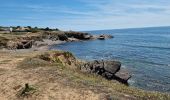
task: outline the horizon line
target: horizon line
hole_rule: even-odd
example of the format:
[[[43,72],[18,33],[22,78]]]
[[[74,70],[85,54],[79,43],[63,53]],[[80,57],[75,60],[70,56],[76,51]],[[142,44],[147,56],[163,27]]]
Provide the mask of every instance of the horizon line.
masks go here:
[[[83,32],[94,31],[99,31],[112,30],[120,30],[133,29],[137,29],[150,28],[159,28],[163,27],[161,28],[166,27],[170,27],[170,25],[163,25],[161,26],[151,26],[137,27],[130,27],[118,28],[114,28],[110,29],[112,28],[108,29],[103,29],[99,30],[101,29],[87,30],[74,30],[70,29],[72,30],[68,29],[71,31],[78,31],[82,32],[85,31]],[[0,26],[1,27],[17,27],[18,26],[23,27],[27,27],[31,25],[26,25],[27,26],[21,25],[8,25],[10,26],[3,25],[5,26],[1,25]],[[48,27],[43,27],[35,26],[31,26],[32,28],[36,27],[41,28],[46,28],[49,27],[48,28],[52,29],[56,29],[57,28],[60,30],[60,28],[56,27],[54,28],[55,27],[50,27],[46,26]],[[61,30],[64,31],[69,31],[67,30]]]

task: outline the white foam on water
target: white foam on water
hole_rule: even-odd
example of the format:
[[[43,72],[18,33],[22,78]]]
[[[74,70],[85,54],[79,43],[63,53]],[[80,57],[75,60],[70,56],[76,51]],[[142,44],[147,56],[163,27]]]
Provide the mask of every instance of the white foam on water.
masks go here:
[[[120,66],[123,68],[127,68],[128,67],[124,65]]]
[[[131,79],[130,80],[129,78],[128,83],[131,85],[135,84],[135,80]]]

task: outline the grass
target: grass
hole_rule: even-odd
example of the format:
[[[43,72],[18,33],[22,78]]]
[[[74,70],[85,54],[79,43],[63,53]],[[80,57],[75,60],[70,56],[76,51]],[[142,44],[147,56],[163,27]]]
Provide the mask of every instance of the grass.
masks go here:
[[[65,52],[57,51],[50,51],[52,52],[48,52],[42,53],[44,54],[38,53],[32,54],[32,56],[26,56],[24,60],[18,64],[18,68],[20,68],[25,69],[30,68],[45,67],[50,66],[48,67],[53,66],[63,66],[63,62],[64,63],[58,56],[53,55],[53,56],[49,54],[62,54]],[[18,56],[16,57],[22,58],[23,56],[23,55],[22,56]]]
[[[100,76],[94,74],[82,73],[78,68],[78,66],[71,66],[75,68],[70,68],[69,65],[64,65],[62,60],[59,58],[55,56],[63,54],[62,55],[66,58],[64,59],[68,59],[68,57],[74,57],[71,53],[67,52],[57,51],[49,51],[51,52],[41,53],[43,54],[38,54],[38,56],[35,56],[24,59],[18,66],[21,68],[25,69],[28,68],[47,67],[57,68],[58,72],[59,70],[58,74],[69,81],[66,81],[72,84],[70,85],[77,88],[82,88],[89,89],[97,93],[107,93],[114,99],[118,99],[121,97],[129,98],[133,100],[133,99],[144,100],[148,99],[151,100],[170,100],[170,95],[168,94],[156,92],[146,91],[132,87],[129,87],[120,83],[115,81],[111,81],[107,80]],[[67,82],[66,84],[68,84]],[[127,96],[129,97],[126,97]]]
[[[26,32],[13,32],[10,34],[15,35],[24,35],[28,33]]]
[[[26,82],[24,89],[23,87],[20,91],[20,94],[17,96],[23,97],[27,97],[33,95],[37,90],[35,87],[31,86],[27,83]]]
[[[170,95],[157,92],[151,92],[142,90],[135,88],[129,87],[120,83],[111,81],[105,79],[100,76],[93,74],[89,74],[80,72],[79,70],[73,70],[68,68],[70,67],[65,67],[65,69],[63,70],[67,77],[75,83],[78,85],[76,86],[81,86],[83,84],[88,87],[96,88],[100,91],[105,91],[103,92],[109,93],[110,91],[111,96],[115,97],[115,96],[124,94],[129,95],[138,99],[142,99],[159,100],[168,100],[170,99]]]
[[[58,51],[49,51],[51,52],[47,52],[36,57],[46,61],[58,64],[63,64],[63,65],[67,64],[70,65],[74,62],[76,62],[76,60],[72,53],[68,52]]]
[[[69,52],[63,52],[63,54],[66,58],[70,58],[71,57],[75,58],[73,54]]]
[[[24,59],[21,63],[18,64],[18,68],[26,69],[29,68],[35,68],[39,67],[52,66],[52,64],[43,60],[35,58],[28,58]]]
[[[0,64],[5,64],[11,61],[12,60],[2,60],[4,61],[0,61]]]

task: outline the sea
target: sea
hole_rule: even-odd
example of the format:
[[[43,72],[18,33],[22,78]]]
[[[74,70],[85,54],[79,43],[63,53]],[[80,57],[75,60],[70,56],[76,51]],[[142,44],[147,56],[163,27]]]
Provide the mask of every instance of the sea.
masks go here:
[[[116,60],[121,62],[123,67],[129,70],[129,71],[132,75],[132,77],[129,81],[129,86],[135,87],[146,90],[153,91],[166,92],[170,93],[170,27],[152,27],[148,28],[139,28],[119,29],[107,30],[85,31],[92,34],[109,34],[115,37],[113,39],[101,40],[82,41],[80,42],[72,42],[58,45],[54,45],[50,48],[54,50],[58,49],[72,52],[78,59],[81,59],[89,61],[94,60]]]

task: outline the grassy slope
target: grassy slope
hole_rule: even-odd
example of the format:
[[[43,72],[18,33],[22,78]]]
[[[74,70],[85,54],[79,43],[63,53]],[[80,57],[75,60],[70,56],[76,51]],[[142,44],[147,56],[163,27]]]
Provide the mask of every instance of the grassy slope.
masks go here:
[[[73,96],[78,99],[78,98],[87,99],[92,99],[93,96],[97,98],[93,98],[94,100],[99,98],[100,97],[116,99],[139,99],[162,100],[166,100],[170,99],[170,95],[156,92],[150,92],[126,86],[117,82],[111,81],[106,80],[99,76],[95,75],[88,74],[80,72],[77,66],[79,62],[69,53],[67,52],[49,51],[45,53],[43,52],[38,52],[40,51],[36,52],[26,52],[28,53],[14,52],[10,53],[6,52],[2,52],[0,53],[3,57],[0,58],[0,72],[4,73],[0,76],[0,81],[1,79],[0,86],[1,84],[0,90],[3,91],[3,87],[7,85],[10,86],[5,88],[5,90],[9,92],[7,93],[2,94],[2,95],[6,95],[8,98],[6,99],[10,99],[9,97],[19,99],[14,95],[8,95],[11,93],[18,93],[19,90],[10,92],[10,87],[14,87],[13,85],[15,84],[22,85],[28,82],[36,87],[38,91],[30,97],[29,98],[31,99],[45,99],[45,97],[48,97],[55,98],[54,100],[62,95],[65,99],[69,99]],[[10,77],[9,80],[5,81],[6,85],[2,82],[4,77]],[[51,59],[46,61],[42,59],[42,55],[44,59],[44,53],[46,58],[47,57],[51,57],[49,58]],[[48,89],[51,87],[56,89],[56,85],[60,87],[62,87],[55,90]],[[31,76],[33,76],[28,79],[25,79],[25,77],[29,77],[30,74]],[[69,61],[73,61],[75,63],[70,64]],[[14,65],[16,66],[11,66],[11,62]],[[11,74],[5,74],[5,72],[6,72]],[[48,93],[44,92],[48,90]],[[16,81],[14,80],[18,80],[21,82]],[[80,91],[78,92],[73,92],[75,91]],[[57,93],[61,95],[56,95]],[[66,97],[69,95],[69,98]],[[57,55],[59,54],[60,56]],[[51,56],[54,55],[56,56]],[[5,66],[7,67],[2,67]],[[12,77],[9,76],[11,75]],[[37,79],[38,81],[35,80]],[[14,81],[9,81],[12,80]],[[61,92],[62,94],[59,93]],[[50,95],[53,94],[52,96]]]
[[[62,54],[60,53],[62,52],[52,51],[48,51],[47,53],[41,52],[40,51],[36,52],[18,52],[10,51],[12,52],[6,51],[4,52],[0,51],[0,82],[1,88],[0,86],[0,91],[8,91],[6,92],[2,92],[0,93],[0,97],[5,96],[4,98],[11,99],[15,98],[16,96],[10,94],[14,94],[18,93],[18,90],[14,91],[15,90],[11,90],[11,87],[15,87],[14,84],[16,84],[19,86],[29,82],[39,88],[38,94],[37,96],[31,98],[41,98],[43,93],[44,92],[40,90],[47,89],[51,94],[55,95],[51,97],[57,97],[57,95],[53,93],[58,92],[49,90],[48,85],[51,84],[50,86],[55,88],[56,84],[60,86],[65,89],[65,85],[70,87],[66,91],[72,95],[74,95],[78,98],[83,97],[87,99],[89,99],[83,95],[85,94],[83,93],[77,93],[73,94],[70,92],[74,89],[77,91],[83,90],[84,91],[90,91],[89,97],[92,96],[97,96],[104,93],[105,95],[115,99],[152,99],[154,100],[159,99],[166,100],[170,99],[170,95],[156,92],[152,92],[144,91],[139,89],[128,87],[117,82],[110,81],[106,80],[99,76],[86,74],[87,73],[81,73],[78,69],[77,62],[71,54],[67,52],[63,52],[62,55],[67,56],[65,57],[61,56],[58,58],[50,58],[50,61],[47,61],[40,59],[42,57],[36,56],[41,54],[42,53],[44,57],[45,56],[49,54]],[[16,34],[10,35],[12,34],[0,34],[0,45],[5,43],[9,40],[14,40],[17,38],[30,36],[40,36],[43,34],[39,33],[33,33],[29,34],[25,34],[21,35]],[[45,95],[43,99],[50,96],[50,95],[46,93],[43,95]],[[57,83],[51,83],[46,80],[52,80]],[[31,74],[32,76],[29,80],[25,79],[25,77],[30,77]],[[60,93],[63,90],[59,89],[58,89]],[[39,79],[38,81],[34,80],[38,78]],[[74,64],[70,65],[70,62]],[[37,70],[39,73],[35,73]],[[9,80],[5,78],[9,77]],[[67,59],[67,58],[71,58],[72,59]],[[44,76],[45,77],[40,77],[40,76]],[[19,80],[20,82],[17,81]],[[39,85],[42,84],[44,85]],[[5,87],[8,86],[10,87]]]

